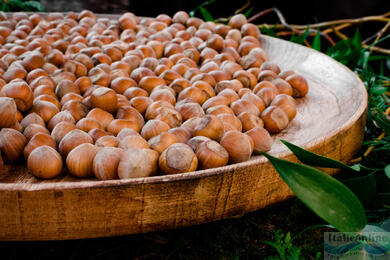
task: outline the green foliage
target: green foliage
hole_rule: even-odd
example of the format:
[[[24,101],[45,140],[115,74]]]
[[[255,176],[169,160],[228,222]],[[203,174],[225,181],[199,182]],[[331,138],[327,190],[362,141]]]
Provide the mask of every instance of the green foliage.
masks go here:
[[[314,49],[318,51],[321,51],[321,35],[319,30],[318,30],[313,40],[312,47]]]
[[[301,162],[312,166],[319,167],[333,168],[340,169],[356,171],[358,171],[358,170],[338,161],[312,153],[306,150],[295,145],[284,140],[281,140],[282,143],[288,147]]]
[[[199,11],[200,12],[202,16],[205,21],[214,21],[214,19],[210,12],[206,9],[206,6],[213,4],[216,0],[208,0],[210,1],[206,1],[201,4],[194,9],[189,12],[189,14],[192,18],[193,17],[195,16],[197,11]]]
[[[274,232],[274,236],[275,236],[273,241],[263,241],[261,242],[270,246],[276,250],[277,254],[278,255],[269,256],[264,259],[268,260],[299,260],[304,259],[301,255],[301,250],[300,248],[293,245],[290,233],[289,231],[285,236],[282,232],[278,230]]]
[[[296,35],[293,31],[293,33],[290,39],[289,39],[290,41],[295,43],[302,44],[306,41],[310,34],[310,32],[307,28],[304,33]]]
[[[8,12],[23,11],[33,11],[44,12],[45,10],[44,6],[40,3],[38,1],[34,1],[14,0],[5,0],[7,1],[2,0],[1,2],[0,9],[2,11]]]
[[[364,228],[366,224],[366,219],[363,207],[357,197],[343,184],[334,178],[312,167],[283,160],[264,153],[280,175],[298,198],[308,207],[320,217],[340,231],[356,232]]]

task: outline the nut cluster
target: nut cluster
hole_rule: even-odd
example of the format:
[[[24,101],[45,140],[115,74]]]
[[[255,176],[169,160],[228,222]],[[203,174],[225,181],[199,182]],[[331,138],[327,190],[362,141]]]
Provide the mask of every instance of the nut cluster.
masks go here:
[[[127,12],[117,19],[99,18],[93,13],[85,10],[79,13],[50,13],[44,16],[37,14],[16,13],[8,17],[0,11],[0,171],[4,163],[16,163],[24,158],[31,173],[40,178],[55,178],[65,169],[74,176],[82,178],[94,176],[100,180],[146,177],[159,174],[175,174],[216,167],[248,160],[252,154],[270,150],[272,145],[272,134],[282,131],[296,115],[295,98],[304,97],[308,91],[308,84],[304,77],[292,71],[281,71],[278,65],[270,61],[259,40],[260,32],[256,26],[247,22],[245,16],[240,14],[231,18],[228,25],[206,22],[198,18],[190,18],[186,12],[180,11],[172,17],[163,14],[153,18],[141,18]]]

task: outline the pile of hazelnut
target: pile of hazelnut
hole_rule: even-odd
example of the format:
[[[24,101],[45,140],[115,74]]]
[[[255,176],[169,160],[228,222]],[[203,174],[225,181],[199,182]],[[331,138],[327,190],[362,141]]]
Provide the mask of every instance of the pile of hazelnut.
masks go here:
[[[308,91],[307,81],[292,70],[281,72],[277,64],[270,61],[259,40],[260,32],[256,26],[247,22],[245,16],[240,14],[232,17],[227,25],[206,22],[198,18],[190,18],[186,12],[177,12],[172,18],[163,14],[153,18],[141,18],[127,12],[117,19],[99,18],[89,10],[78,13],[51,13],[43,17],[38,14],[13,13],[9,18],[4,13],[0,14],[0,170],[4,164],[21,163],[23,157],[27,162],[27,167],[32,174],[43,179],[56,177],[66,168],[68,173],[77,177],[95,177],[102,180],[145,177],[161,174],[175,174],[217,167],[249,160],[252,154],[270,150],[272,143],[271,134],[277,133],[286,128],[296,114],[295,98],[304,97]]]

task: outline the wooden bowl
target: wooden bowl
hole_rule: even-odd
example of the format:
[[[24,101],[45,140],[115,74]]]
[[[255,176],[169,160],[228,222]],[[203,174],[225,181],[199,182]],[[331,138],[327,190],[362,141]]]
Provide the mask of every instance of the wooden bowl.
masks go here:
[[[64,173],[58,179],[41,181],[29,174],[25,166],[8,166],[0,175],[0,240],[52,240],[101,237],[147,232],[188,226],[242,215],[294,196],[291,191],[267,160],[262,156],[255,156],[249,161],[224,167],[182,174],[125,180],[98,181],[94,179],[75,179]],[[329,57],[314,50],[285,41],[261,35],[262,46],[268,53],[272,61],[276,62],[283,70],[292,69],[306,77],[310,85],[310,91],[306,97],[298,101],[298,114],[286,130],[274,137],[275,142],[270,154],[293,161],[297,161],[278,140],[282,138],[321,155],[346,162],[359,150],[363,139],[367,102],[367,95],[364,85],[354,73]]]

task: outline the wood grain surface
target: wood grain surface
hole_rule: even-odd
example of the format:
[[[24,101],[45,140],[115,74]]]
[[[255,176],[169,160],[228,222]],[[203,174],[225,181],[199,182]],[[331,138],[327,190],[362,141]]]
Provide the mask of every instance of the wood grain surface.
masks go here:
[[[64,172],[60,177],[53,180],[39,180],[30,175],[24,165],[8,166],[0,175],[0,240],[55,240],[112,236],[153,231],[187,226],[239,216],[293,196],[291,191],[267,160],[262,156],[254,156],[250,161],[218,168],[174,175],[125,180],[98,181],[94,179],[75,179]],[[357,76],[344,66],[321,53],[293,43],[261,35],[262,47],[267,51],[272,61],[280,65],[282,70],[292,69],[306,77],[310,86],[309,93],[305,98],[298,100],[298,113],[296,117],[285,130],[274,137],[274,144],[270,154],[293,161],[297,160],[278,140],[282,138],[316,153],[346,162],[359,150],[363,139],[367,102],[367,94],[364,86]]]

